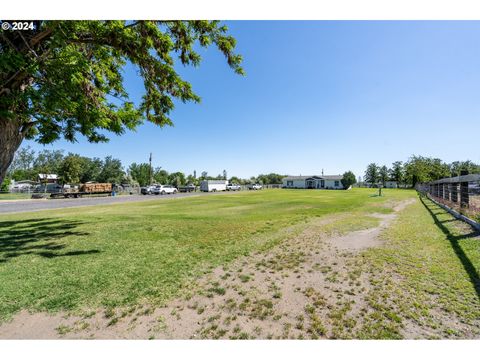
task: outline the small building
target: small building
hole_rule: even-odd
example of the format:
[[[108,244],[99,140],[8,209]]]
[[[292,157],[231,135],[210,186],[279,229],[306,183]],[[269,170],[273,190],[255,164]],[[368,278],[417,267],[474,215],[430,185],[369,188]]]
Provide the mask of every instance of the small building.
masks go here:
[[[302,189],[344,189],[341,181],[343,177],[342,175],[310,175],[308,176],[288,176],[283,179],[283,188]]]
[[[200,182],[200,191],[208,192],[225,191],[227,186],[228,182],[227,180],[205,180]]]
[[[385,184],[385,188],[398,188],[398,183],[395,181],[386,181]]]
[[[38,181],[41,183],[57,183],[58,181],[58,175],[56,174],[38,174]]]
[[[12,182],[9,188],[10,188],[11,191],[27,191],[34,188],[38,183],[34,181],[28,180],[21,180],[19,181],[12,181]]]

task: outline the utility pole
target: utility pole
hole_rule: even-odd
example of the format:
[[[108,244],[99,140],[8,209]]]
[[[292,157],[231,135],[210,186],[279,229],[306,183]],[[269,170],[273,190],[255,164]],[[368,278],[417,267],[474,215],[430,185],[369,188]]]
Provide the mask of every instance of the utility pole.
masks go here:
[[[149,162],[149,176],[150,184],[151,186],[153,182],[153,178],[152,163],[152,153],[150,153]]]

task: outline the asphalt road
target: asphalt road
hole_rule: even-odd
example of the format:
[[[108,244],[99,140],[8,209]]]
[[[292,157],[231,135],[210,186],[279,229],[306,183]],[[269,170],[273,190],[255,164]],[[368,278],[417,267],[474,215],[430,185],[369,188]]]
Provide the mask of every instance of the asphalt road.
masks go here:
[[[17,213],[45,210],[67,208],[91,206],[143,201],[164,200],[168,199],[195,196],[200,196],[211,195],[214,193],[198,192],[192,192],[190,193],[180,193],[169,195],[127,195],[111,197],[92,197],[72,199],[51,199],[13,200],[0,201],[0,214]]]

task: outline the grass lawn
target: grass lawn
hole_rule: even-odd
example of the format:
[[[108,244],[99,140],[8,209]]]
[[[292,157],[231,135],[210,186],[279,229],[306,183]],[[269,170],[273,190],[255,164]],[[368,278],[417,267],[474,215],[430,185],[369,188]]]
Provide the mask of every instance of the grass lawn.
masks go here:
[[[437,334],[440,328],[443,332],[440,337],[474,337],[472,333],[462,333],[454,328],[463,328],[458,324],[464,324],[477,329],[475,337],[480,336],[479,320],[480,316],[480,242],[478,236],[471,227],[460,221],[456,220],[444,210],[426,198],[421,199],[408,210],[401,213],[398,219],[384,234],[387,246],[368,250],[362,256],[363,269],[371,274],[373,288],[368,297],[369,305],[375,310],[367,316],[367,322],[356,338],[401,338],[400,329],[406,326]],[[438,338],[438,334],[431,337]]]
[[[22,214],[0,215],[0,319],[6,319],[21,309],[52,311],[91,308],[102,306],[111,307],[145,302],[160,304],[176,295],[189,280],[216,266],[225,264],[241,255],[273,246],[287,235],[281,230],[294,225],[300,226],[311,218],[336,213],[358,214],[359,218],[374,212],[391,212],[385,205],[389,202],[414,197],[416,193],[406,190],[384,190],[384,197],[376,197],[373,189],[356,189],[349,191],[269,190],[146,202],[66,209]],[[421,213],[428,223],[432,218],[424,208]],[[440,231],[435,231],[436,236],[446,236]]]
[[[31,194],[27,193],[0,193],[0,202],[4,200],[12,200],[25,199],[29,199],[31,198]]]

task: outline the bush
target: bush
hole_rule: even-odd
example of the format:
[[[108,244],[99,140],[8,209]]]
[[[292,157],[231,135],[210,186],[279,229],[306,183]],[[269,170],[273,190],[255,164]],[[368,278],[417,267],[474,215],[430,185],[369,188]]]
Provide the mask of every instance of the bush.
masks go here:
[[[343,174],[343,177],[341,181],[344,188],[347,189],[352,185],[356,183],[356,178],[352,171],[348,171]]]
[[[9,178],[5,178],[3,182],[0,187],[0,191],[9,191],[9,187],[11,184],[11,179]]]

